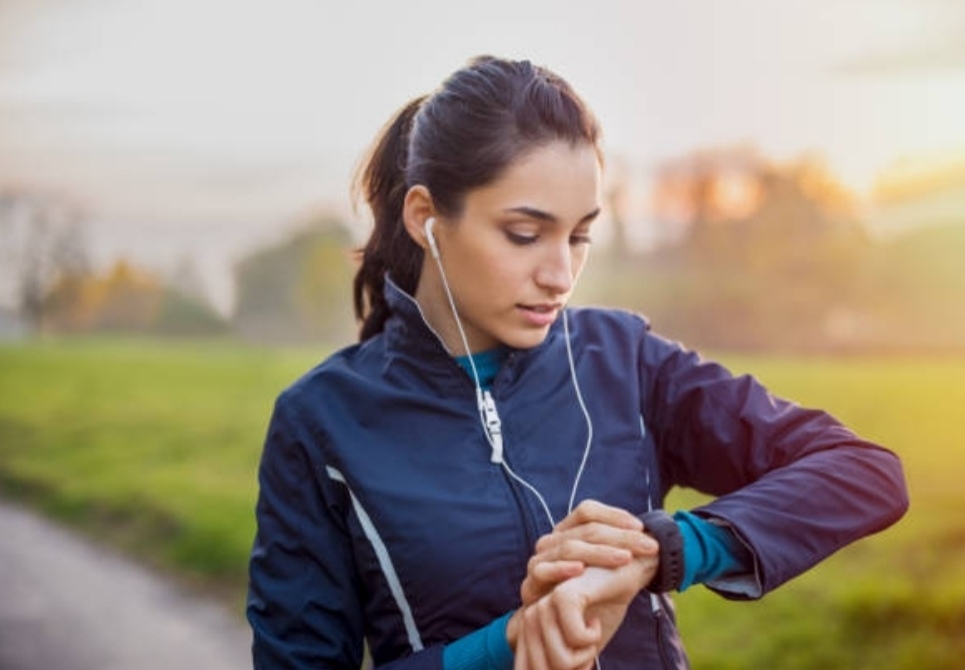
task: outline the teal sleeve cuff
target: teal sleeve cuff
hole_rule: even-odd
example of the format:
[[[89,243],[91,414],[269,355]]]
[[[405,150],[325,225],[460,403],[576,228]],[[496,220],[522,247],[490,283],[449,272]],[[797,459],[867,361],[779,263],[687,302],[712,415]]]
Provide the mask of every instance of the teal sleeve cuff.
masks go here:
[[[506,637],[506,628],[512,611],[487,625],[445,646],[443,650],[443,670],[512,670],[514,661],[513,654]]]
[[[748,558],[746,550],[735,535],[725,526],[718,525],[685,511],[679,511],[674,514],[674,518],[680,528],[684,543],[684,576],[679,591],[683,591],[693,584],[709,582],[727,574],[752,570],[752,566],[747,563]]]

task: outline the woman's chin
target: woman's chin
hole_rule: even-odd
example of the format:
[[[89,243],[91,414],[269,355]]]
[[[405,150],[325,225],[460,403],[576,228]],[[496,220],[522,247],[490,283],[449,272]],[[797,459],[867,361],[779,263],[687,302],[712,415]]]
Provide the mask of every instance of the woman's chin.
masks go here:
[[[512,348],[521,350],[530,349],[538,346],[544,342],[549,332],[549,326],[537,329],[527,329],[521,332],[515,332],[507,336],[502,342],[505,345]]]

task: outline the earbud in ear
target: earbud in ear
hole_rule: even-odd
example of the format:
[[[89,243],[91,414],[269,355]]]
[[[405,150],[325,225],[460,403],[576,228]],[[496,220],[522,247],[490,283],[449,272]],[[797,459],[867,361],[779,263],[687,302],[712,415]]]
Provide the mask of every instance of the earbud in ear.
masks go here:
[[[434,258],[439,259],[439,252],[433,232],[433,228],[435,224],[435,220],[434,217],[430,217],[426,220],[424,228],[428,244],[429,244],[430,250]]]

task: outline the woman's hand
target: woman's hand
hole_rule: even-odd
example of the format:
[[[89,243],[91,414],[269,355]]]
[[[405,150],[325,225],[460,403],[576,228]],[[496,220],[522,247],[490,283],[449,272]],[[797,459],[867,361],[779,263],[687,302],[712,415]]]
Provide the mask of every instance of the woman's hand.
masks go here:
[[[521,609],[513,617],[516,621],[516,644],[515,670],[585,670],[610,640],[622,622],[631,601],[649,582],[657,570],[658,560],[657,556],[641,556],[618,568],[589,567],[580,575],[560,584],[536,602]]]
[[[516,655],[517,668],[576,670],[589,666],[622,621],[630,600],[649,581],[656,569],[658,546],[654,539],[644,534],[642,521],[627,511],[595,501],[584,501],[536,544],[536,552],[529,561],[527,575],[521,587],[522,608],[511,617],[507,627],[507,638]],[[565,584],[570,586],[555,593],[554,587]],[[539,607],[532,610],[527,606],[542,602]],[[592,568],[586,578],[577,580]],[[641,579],[645,579],[637,589],[636,582]],[[553,592],[555,600],[546,600]]]
[[[643,533],[643,525],[639,519],[625,510],[588,499],[582,502],[548,534],[540,538],[528,565],[527,574],[520,591],[523,604],[527,605],[548,594],[557,584],[581,574],[586,567],[615,568],[629,564],[634,557],[655,556],[658,550],[657,541]]]
[[[594,660],[599,654],[602,632],[599,622],[595,620],[584,626],[582,620],[571,622],[570,627],[572,631],[580,630],[582,644],[575,646],[563,638],[561,627],[555,622],[550,622],[544,625],[540,618],[552,612],[531,606],[517,611],[519,618],[519,627],[514,657],[514,670],[590,670]],[[575,602],[573,607],[562,609],[564,613],[579,616],[580,609]]]

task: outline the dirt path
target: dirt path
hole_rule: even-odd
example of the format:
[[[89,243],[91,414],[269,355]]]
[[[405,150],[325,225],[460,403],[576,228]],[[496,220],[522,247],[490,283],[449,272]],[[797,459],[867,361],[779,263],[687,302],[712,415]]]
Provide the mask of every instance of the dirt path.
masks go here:
[[[0,502],[0,670],[191,670],[196,669],[214,670],[250,668],[250,633],[243,623],[220,605],[198,598],[120,556],[104,550],[22,508]]]

